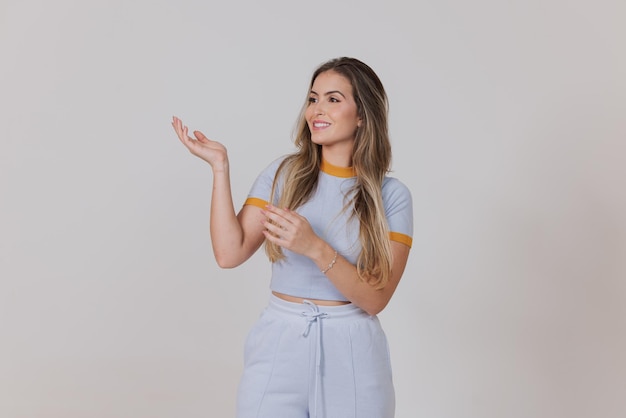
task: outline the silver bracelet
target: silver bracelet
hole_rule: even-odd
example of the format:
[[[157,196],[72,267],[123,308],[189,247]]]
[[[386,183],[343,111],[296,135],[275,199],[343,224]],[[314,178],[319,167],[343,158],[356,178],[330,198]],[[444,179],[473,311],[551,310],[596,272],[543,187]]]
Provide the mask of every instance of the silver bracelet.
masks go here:
[[[325,269],[324,269],[320,271],[324,274],[330,270],[333,267],[337,260],[338,252],[335,250],[333,259],[332,260]]]

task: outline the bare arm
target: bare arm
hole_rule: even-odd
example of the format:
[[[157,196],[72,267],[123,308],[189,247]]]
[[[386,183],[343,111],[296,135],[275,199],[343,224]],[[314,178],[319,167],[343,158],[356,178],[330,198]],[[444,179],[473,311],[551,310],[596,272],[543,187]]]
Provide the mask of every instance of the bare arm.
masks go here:
[[[213,180],[210,217],[210,231],[214,255],[219,266],[223,268],[230,268],[235,267],[246,261],[260,246],[264,240],[261,210],[253,206],[245,206],[237,215],[234,208],[231,189],[229,163],[226,149],[221,143],[210,140],[200,131],[194,131],[194,139],[188,135],[188,128],[182,124],[181,120],[174,116],[172,125],[178,137],[185,147],[194,155],[209,163],[213,172]]]
[[[406,245],[391,240],[391,247],[393,260],[391,275],[387,284],[381,289],[377,289],[357,276],[356,267],[343,257],[338,256],[335,265],[326,272],[327,276],[346,297],[371,315],[378,314],[386,307],[397,287],[404,271],[409,256],[410,248]],[[334,250],[324,241],[317,251],[315,258],[311,257],[320,269],[326,268],[334,255]]]
[[[379,290],[359,278],[356,267],[347,260],[339,255],[332,267],[325,274],[346,298],[370,314],[375,315],[382,311],[387,305],[398,285],[406,266],[410,249],[407,245],[392,241],[391,246],[393,259],[391,277],[385,287]],[[267,230],[263,232],[267,239],[291,251],[307,256],[322,270],[326,269],[335,256],[335,250],[326,242],[314,233],[306,218],[293,211],[268,206],[263,215],[274,222],[265,221],[264,225]]]

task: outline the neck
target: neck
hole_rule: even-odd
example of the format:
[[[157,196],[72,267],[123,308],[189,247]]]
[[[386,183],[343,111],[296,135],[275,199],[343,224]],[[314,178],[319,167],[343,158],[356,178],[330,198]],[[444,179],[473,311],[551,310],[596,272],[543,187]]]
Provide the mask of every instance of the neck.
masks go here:
[[[341,167],[352,167],[352,148],[348,149],[339,149],[323,146],[322,149],[322,159],[328,163],[334,166]]]

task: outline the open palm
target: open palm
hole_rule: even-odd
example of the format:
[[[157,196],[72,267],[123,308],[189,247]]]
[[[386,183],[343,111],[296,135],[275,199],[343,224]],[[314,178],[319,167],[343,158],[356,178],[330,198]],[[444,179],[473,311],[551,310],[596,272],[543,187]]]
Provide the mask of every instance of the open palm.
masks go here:
[[[179,118],[173,117],[172,125],[178,137],[183,144],[191,153],[207,162],[215,169],[219,170],[224,168],[227,163],[227,150],[221,143],[208,139],[201,131],[193,131],[194,139],[188,135],[188,129]]]

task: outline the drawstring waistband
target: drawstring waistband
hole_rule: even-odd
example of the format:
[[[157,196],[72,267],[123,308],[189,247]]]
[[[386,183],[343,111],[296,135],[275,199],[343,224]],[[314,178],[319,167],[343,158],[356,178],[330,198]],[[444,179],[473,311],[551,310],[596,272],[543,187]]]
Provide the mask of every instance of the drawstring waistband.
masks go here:
[[[359,317],[369,317],[369,315],[355,305],[351,304],[339,305],[335,306],[317,305],[307,299],[300,303],[286,301],[272,294],[270,297],[269,309],[276,314],[283,315],[291,321],[305,320],[304,328],[301,335],[307,339],[313,327],[315,327],[315,340],[314,344],[315,356],[315,384],[313,393],[314,397],[311,414],[311,418],[322,418],[323,414],[323,410],[319,405],[323,405],[318,398],[323,396],[323,383],[322,374],[324,363],[324,358],[322,336],[322,322],[331,320],[333,322],[352,321]]]
[[[318,390],[321,384],[322,347],[321,340],[322,324],[321,320],[329,315],[325,312],[320,312],[318,306],[308,300],[304,300],[303,303],[309,306],[311,310],[301,312],[301,314],[307,321],[305,328],[302,334],[304,337],[308,337],[312,324],[315,323],[317,328],[316,337],[316,366],[315,377],[314,400],[315,409],[312,416],[317,418],[318,398]]]

